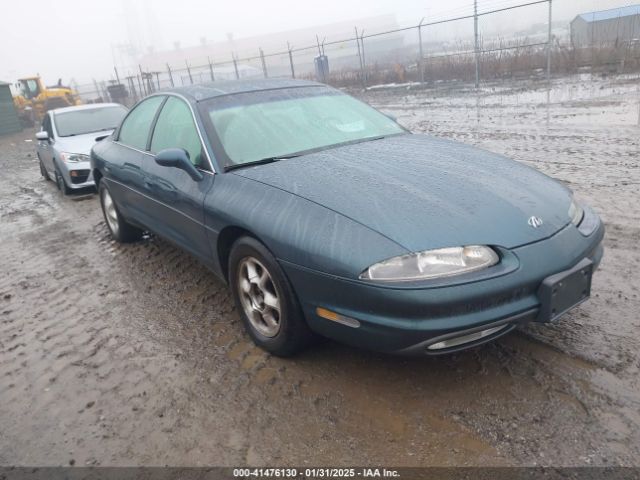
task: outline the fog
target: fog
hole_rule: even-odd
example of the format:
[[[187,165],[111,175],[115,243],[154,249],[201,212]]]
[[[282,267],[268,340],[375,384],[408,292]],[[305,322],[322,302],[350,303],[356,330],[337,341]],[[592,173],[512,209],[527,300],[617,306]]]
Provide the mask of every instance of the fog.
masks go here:
[[[206,42],[227,40],[229,33],[236,39],[265,33],[312,27],[330,23],[352,20],[356,27],[360,18],[393,13],[399,26],[416,25],[423,16],[429,19],[447,18],[472,13],[473,0],[378,0],[351,2],[332,0],[304,2],[289,0],[213,2],[209,0],[156,1],[144,0],[138,2],[81,0],[33,0],[27,4],[7,2],[2,5],[3,28],[0,32],[0,81],[14,82],[19,77],[41,74],[47,84],[54,84],[59,77],[65,82],[88,83],[94,78],[101,79],[112,77],[114,64],[120,64],[123,45],[134,45],[140,51],[171,49],[178,44],[185,47]],[[627,0],[553,0],[553,19],[570,21],[578,13],[626,5]],[[504,27],[505,33],[531,24],[532,20],[522,9]],[[479,0],[480,11],[526,2],[522,0]],[[310,32],[308,44],[315,43],[315,35]],[[503,29],[502,24],[490,27]]]

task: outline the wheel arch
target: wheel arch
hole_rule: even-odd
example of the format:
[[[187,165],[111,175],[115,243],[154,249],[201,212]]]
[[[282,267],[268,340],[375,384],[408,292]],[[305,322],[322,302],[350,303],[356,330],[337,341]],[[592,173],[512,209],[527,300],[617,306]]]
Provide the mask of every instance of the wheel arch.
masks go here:
[[[99,169],[98,168],[94,168],[92,172],[96,188],[97,190],[99,187],[99,185],[101,180],[103,176]]]
[[[231,225],[223,228],[219,233],[217,239],[216,251],[221,272],[224,279],[229,284],[229,277],[228,266],[229,256],[234,243],[240,238],[244,236],[252,237],[264,245],[264,242],[256,235],[248,229],[235,225]]]

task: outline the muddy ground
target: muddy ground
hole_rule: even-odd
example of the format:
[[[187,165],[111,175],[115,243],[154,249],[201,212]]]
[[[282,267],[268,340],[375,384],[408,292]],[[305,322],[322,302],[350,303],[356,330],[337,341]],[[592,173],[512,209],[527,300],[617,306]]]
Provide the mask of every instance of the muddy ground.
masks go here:
[[[527,327],[492,344],[467,352],[439,358],[399,358],[358,351],[328,341],[293,359],[273,358],[254,347],[243,331],[226,287],[191,257],[153,235],[134,245],[117,245],[110,240],[95,195],[63,197],[39,175],[32,130],[0,139],[0,465],[391,465],[639,465],[640,444],[640,278],[639,133],[633,83],[628,80],[574,79],[555,83],[548,112],[544,103],[546,91],[541,85],[488,86],[478,97],[465,90],[375,90],[361,96],[395,115],[410,129],[475,144],[510,156],[565,181],[600,213],[607,225],[606,254],[593,286],[593,298],[551,326]]]

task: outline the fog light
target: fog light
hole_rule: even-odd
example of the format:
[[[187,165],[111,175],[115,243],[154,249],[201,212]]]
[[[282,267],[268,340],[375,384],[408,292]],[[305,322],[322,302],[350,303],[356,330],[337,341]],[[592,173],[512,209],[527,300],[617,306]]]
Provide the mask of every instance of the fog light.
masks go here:
[[[71,170],[70,172],[70,176],[72,177],[76,177],[78,176],[78,172],[74,170]]]
[[[499,326],[460,336],[448,339],[432,344],[427,347],[428,350],[438,350],[457,346],[479,340],[499,331],[509,327],[509,325],[501,325]]]
[[[345,325],[353,328],[357,328],[360,326],[360,322],[358,320],[348,317],[339,314],[321,307],[316,307],[316,313],[317,315],[328,320],[334,321]]]

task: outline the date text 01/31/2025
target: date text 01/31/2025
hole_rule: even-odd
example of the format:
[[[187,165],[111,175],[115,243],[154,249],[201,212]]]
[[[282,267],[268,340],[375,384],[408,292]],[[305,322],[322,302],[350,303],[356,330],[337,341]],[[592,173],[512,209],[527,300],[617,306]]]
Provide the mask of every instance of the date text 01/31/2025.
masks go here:
[[[250,478],[254,477],[277,478],[294,478],[298,477],[309,478],[354,478],[358,477],[367,478],[396,478],[400,476],[397,470],[381,468],[364,468],[360,469],[352,468],[305,468],[304,470],[293,468],[240,468],[232,470],[234,478]]]

